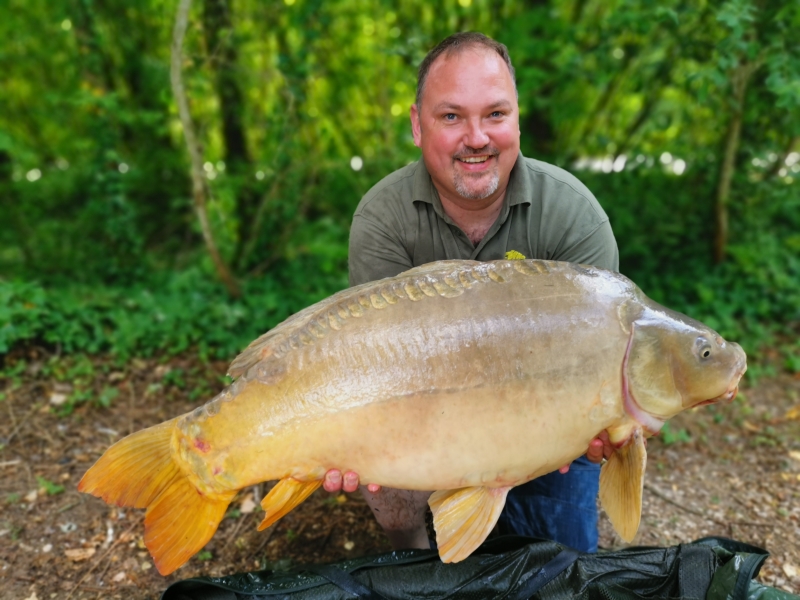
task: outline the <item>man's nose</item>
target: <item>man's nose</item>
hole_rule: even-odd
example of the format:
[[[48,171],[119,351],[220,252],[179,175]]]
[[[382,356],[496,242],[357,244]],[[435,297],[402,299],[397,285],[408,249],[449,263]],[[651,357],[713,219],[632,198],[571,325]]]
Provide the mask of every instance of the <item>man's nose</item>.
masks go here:
[[[467,125],[467,130],[464,137],[464,144],[469,147],[476,149],[484,148],[489,142],[489,136],[484,131],[480,119],[470,120]]]

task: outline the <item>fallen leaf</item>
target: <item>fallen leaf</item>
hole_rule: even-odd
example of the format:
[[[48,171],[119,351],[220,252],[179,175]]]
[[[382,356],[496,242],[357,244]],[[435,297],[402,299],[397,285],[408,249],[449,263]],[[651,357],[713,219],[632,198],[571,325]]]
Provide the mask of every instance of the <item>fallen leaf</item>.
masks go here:
[[[786,414],[785,418],[788,420],[793,420],[800,419],[800,404],[789,409]]]
[[[67,395],[62,393],[54,392],[50,394],[49,400],[50,404],[56,406],[60,406],[65,403],[67,399]]]
[[[30,596],[24,599],[27,600],[39,600],[35,590],[34,590]]]
[[[743,427],[749,431],[754,432],[760,432],[761,428],[745,420],[743,423]]]
[[[790,451],[789,454],[790,457],[798,461],[800,461],[800,451]]]
[[[112,578],[112,582],[116,583],[120,583],[126,579],[126,572],[122,571],[118,573]]]
[[[343,545],[345,550],[349,551],[353,549],[355,545],[354,542],[347,540],[349,541],[345,541]]]
[[[131,541],[135,539],[136,538],[136,534],[132,532],[124,532],[120,537],[119,539],[121,543],[126,543]]]
[[[249,514],[253,512],[257,506],[253,499],[252,494],[247,494],[240,504],[240,512],[243,514]]]
[[[781,566],[783,571],[787,577],[792,578],[797,577],[800,573],[797,567],[789,563],[785,563]]]
[[[93,556],[96,552],[95,548],[79,548],[75,549],[71,549],[65,550],[65,554],[68,558],[74,562],[78,562],[82,561],[87,560]]]
[[[34,490],[30,492],[25,496],[24,495],[24,500],[29,503],[35,502],[38,497],[38,490]]]

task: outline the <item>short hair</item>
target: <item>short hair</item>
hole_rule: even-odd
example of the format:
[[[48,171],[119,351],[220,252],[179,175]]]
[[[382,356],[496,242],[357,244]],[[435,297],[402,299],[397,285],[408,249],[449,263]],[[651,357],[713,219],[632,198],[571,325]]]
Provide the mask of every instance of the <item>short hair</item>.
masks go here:
[[[507,47],[503,44],[494,40],[479,32],[459,32],[448,37],[435,46],[424,58],[419,67],[418,74],[418,81],[415,101],[419,108],[421,101],[430,67],[440,55],[458,53],[469,48],[482,47],[496,52],[508,67],[516,93],[515,71],[510,58]]]

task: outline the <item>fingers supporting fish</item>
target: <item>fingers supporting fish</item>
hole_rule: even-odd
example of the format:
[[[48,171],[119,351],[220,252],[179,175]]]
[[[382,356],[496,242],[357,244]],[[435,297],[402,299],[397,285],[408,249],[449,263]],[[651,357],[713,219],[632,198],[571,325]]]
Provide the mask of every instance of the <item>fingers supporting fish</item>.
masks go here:
[[[602,431],[595,439],[591,441],[585,457],[590,461],[597,464],[601,463],[604,459],[608,460],[614,451],[614,446],[611,442],[607,431]]]
[[[327,471],[323,480],[323,489],[331,493],[343,492],[355,492],[358,488],[360,483],[358,474],[352,471],[348,471],[343,474],[339,469],[331,469]],[[366,486],[370,493],[378,493],[382,487],[378,484],[370,483]]]
[[[333,493],[341,491],[342,487],[342,474],[340,470],[332,469],[327,471],[323,480],[323,489],[328,492]]]
[[[358,489],[359,483],[359,475],[351,471],[349,471],[344,474],[343,481],[342,489],[346,492],[354,492]]]

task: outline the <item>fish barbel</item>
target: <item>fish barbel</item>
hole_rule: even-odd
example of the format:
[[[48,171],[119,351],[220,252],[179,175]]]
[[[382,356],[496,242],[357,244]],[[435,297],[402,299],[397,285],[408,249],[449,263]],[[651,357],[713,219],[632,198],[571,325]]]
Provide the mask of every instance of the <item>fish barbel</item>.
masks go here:
[[[236,380],[212,400],[192,412],[128,436],[110,447],[81,480],[79,489],[116,505],[146,508],[144,540],[161,574],[171,573],[202,548],[213,535],[238,490],[266,480],[280,480],[261,503],[266,513],[260,530],[275,522],[317,489],[328,469],[358,472],[361,483],[413,490],[436,490],[430,498],[440,555],[445,563],[464,559],[487,537],[501,512],[508,489],[555,470],[585,453],[591,440],[604,430],[617,449],[601,470],[600,499],[616,530],[629,542],[638,530],[646,455],[644,440],[678,412],[696,405],[733,399],[746,366],[745,352],[701,323],[656,304],[624,276],[593,267],[553,261],[515,260],[490,262],[444,261],[419,267],[394,277],[348,289],[301,311],[253,342],[232,364],[229,373]]]

